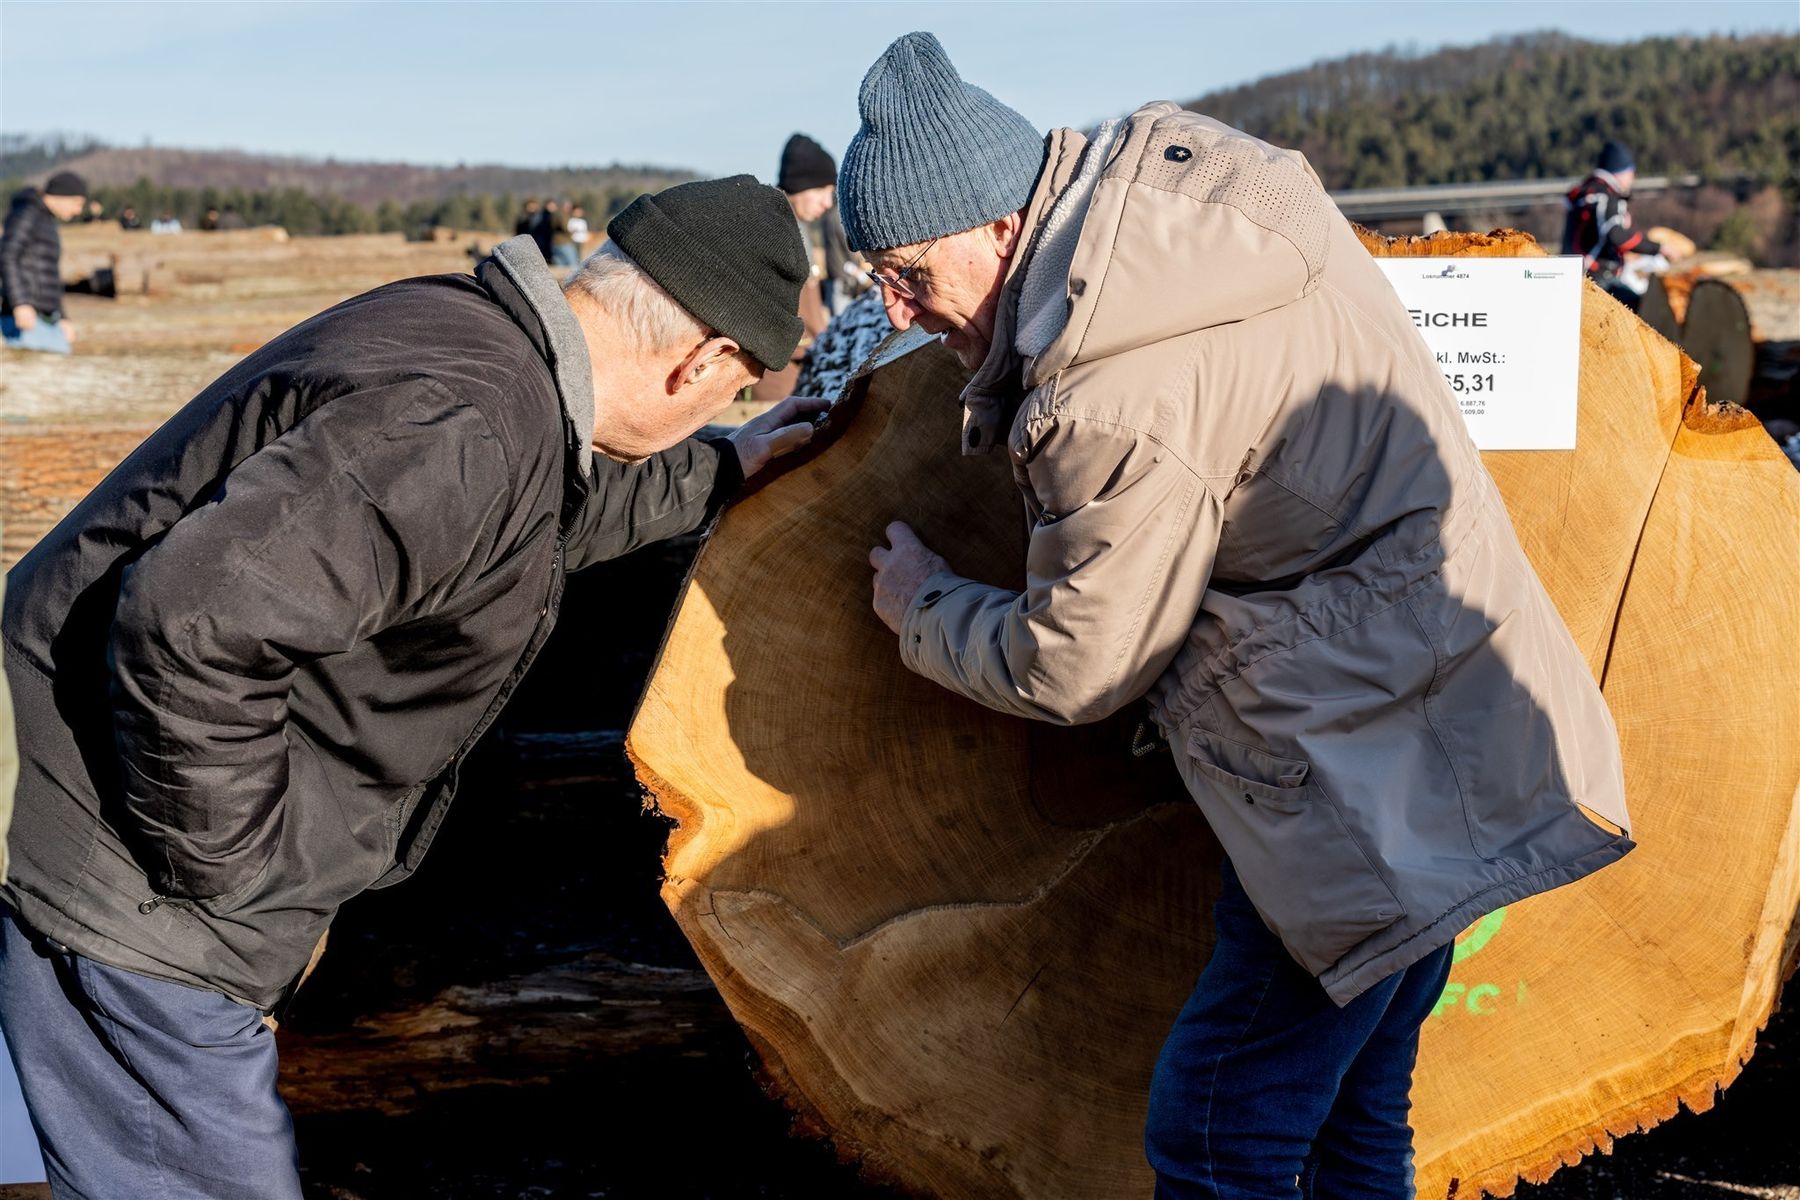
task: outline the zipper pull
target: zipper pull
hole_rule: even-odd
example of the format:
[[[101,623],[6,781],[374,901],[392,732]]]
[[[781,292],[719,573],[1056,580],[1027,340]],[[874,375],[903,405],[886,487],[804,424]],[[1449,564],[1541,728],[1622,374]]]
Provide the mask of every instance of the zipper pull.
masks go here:
[[[158,895],[154,895],[139,904],[138,908],[139,914],[149,915],[164,902],[165,897]]]

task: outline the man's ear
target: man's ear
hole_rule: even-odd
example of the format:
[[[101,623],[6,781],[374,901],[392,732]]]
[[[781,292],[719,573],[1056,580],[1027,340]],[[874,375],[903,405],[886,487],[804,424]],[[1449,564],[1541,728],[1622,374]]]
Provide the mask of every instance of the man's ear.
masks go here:
[[[989,223],[989,232],[999,256],[1004,260],[1009,260],[1018,248],[1022,234],[1023,222],[1023,212],[1012,212]]]
[[[695,383],[723,369],[741,350],[740,345],[728,336],[713,336],[700,343],[687,354],[665,380],[667,394],[673,395],[683,387]]]

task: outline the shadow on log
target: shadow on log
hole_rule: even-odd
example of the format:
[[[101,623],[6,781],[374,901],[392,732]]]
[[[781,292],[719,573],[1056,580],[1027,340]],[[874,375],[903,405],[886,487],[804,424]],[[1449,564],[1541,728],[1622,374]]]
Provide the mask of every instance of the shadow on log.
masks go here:
[[[908,674],[867,606],[867,555],[900,495],[927,542],[990,583],[1016,585],[1023,534],[1005,464],[959,457],[955,398],[963,373],[935,346],[879,370],[838,417],[838,438],[730,512],[700,560],[629,738],[638,773],[674,819],[663,897],[788,1098],[871,1172],[924,1194],[960,1197],[1111,1197],[1148,1192],[1139,1136],[1153,1055],[1208,952],[1218,850],[1171,776],[1125,753],[1123,728],[1059,731],[999,717]],[[1793,961],[1800,896],[1800,717],[1792,696],[1800,602],[1790,554],[1800,481],[1748,413],[1706,405],[1691,361],[1591,285],[1583,300],[1580,442],[1575,452],[1486,454],[1521,539],[1611,704],[1621,735],[1640,850],[1590,881],[1503,909],[1462,936],[1450,987],[1426,1030],[1415,1098],[1421,1196],[1507,1192],[1678,1110],[1704,1107],[1739,1071]],[[1364,243],[1376,254],[1540,254],[1527,236],[1505,232]]]

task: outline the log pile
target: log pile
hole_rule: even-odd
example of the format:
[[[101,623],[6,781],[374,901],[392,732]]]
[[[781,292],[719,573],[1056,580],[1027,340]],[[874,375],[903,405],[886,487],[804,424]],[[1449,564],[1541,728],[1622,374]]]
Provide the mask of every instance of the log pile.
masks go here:
[[[348,295],[411,274],[434,270],[466,270],[473,264],[466,247],[490,248],[500,235],[468,234],[458,245],[436,240],[427,244],[411,243],[398,233],[295,239],[278,225],[227,231],[186,231],[172,236],[121,230],[114,221],[66,227],[61,268],[65,286],[95,294],[117,297],[188,295],[259,299],[265,296],[272,280],[281,277],[293,291],[309,276],[345,282]]]
[[[967,574],[1017,587],[1024,535],[1005,461],[960,457],[954,395],[965,375],[939,347],[926,347],[854,385],[823,446],[727,514],[699,561],[628,739],[640,778],[679,826],[670,840],[664,898],[785,1098],[871,1173],[928,1196],[1057,1199],[1147,1194],[1140,1144],[1146,1085],[1158,1045],[1209,953],[1218,848],[1166,762],[1131,757],[1125,726],[1060,730],[1001,717],[909,675],[868,606],[867,552],[889,519],[906,518]],[[1748,1060],[1800,940],[1800,719],[1790,687],[1800,668],[1800,581],[1792,569],[1791,532],[1800,521],[1800,480],[1752,417],[1705,402],[1694,364],[1591,284],[1584,295],[1578,449],[1486,454],[1525,546],[1608,698],[1621,734],[1639,850],[1591,880],[1502,910],[1462,936],[1451,983],[1426,1030],[1415,1095],[1420,1196],[1502,1194],[1688,1106],[1705,1109]],[[1364,240],[1375,254],[1539,254],[1524,234]]]
[[[0,427],[0,571],[9,568],[154,430],[152,426],[127,424],[94,424],[68,425],[20,423]]]
[[[1686,311],[1681,345],[1701,365],[1701,380],[1713,400],[1745,406],[1765,418],[1800,418],[1800,269],[1769,269],[1700,279],[1694,284]]]
[[[1639,309],[1640,317],[1670,341],[1680,344],[1682,326],[1685,322],[1688,299],[1696,283],[1703,279],[1747,273],[1754,268],[1750,262],[1736,255],[1713,251],[1693,253],[1673,261],[1668,272],[1653,276]]]

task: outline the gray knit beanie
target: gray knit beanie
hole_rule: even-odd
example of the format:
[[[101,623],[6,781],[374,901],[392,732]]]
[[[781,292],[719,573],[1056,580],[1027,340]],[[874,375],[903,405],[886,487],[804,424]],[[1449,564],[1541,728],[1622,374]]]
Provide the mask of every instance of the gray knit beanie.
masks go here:
[[[838,178],[838,209],[851,247],[857,251],[888,250],[973,228],[1026,207],[1045,158],[1045,140],[1024,117],[983,90],[963,81],[933,34],[915,31],[895,40],[867,72],[859,91],[860,128],[849,145]]]

